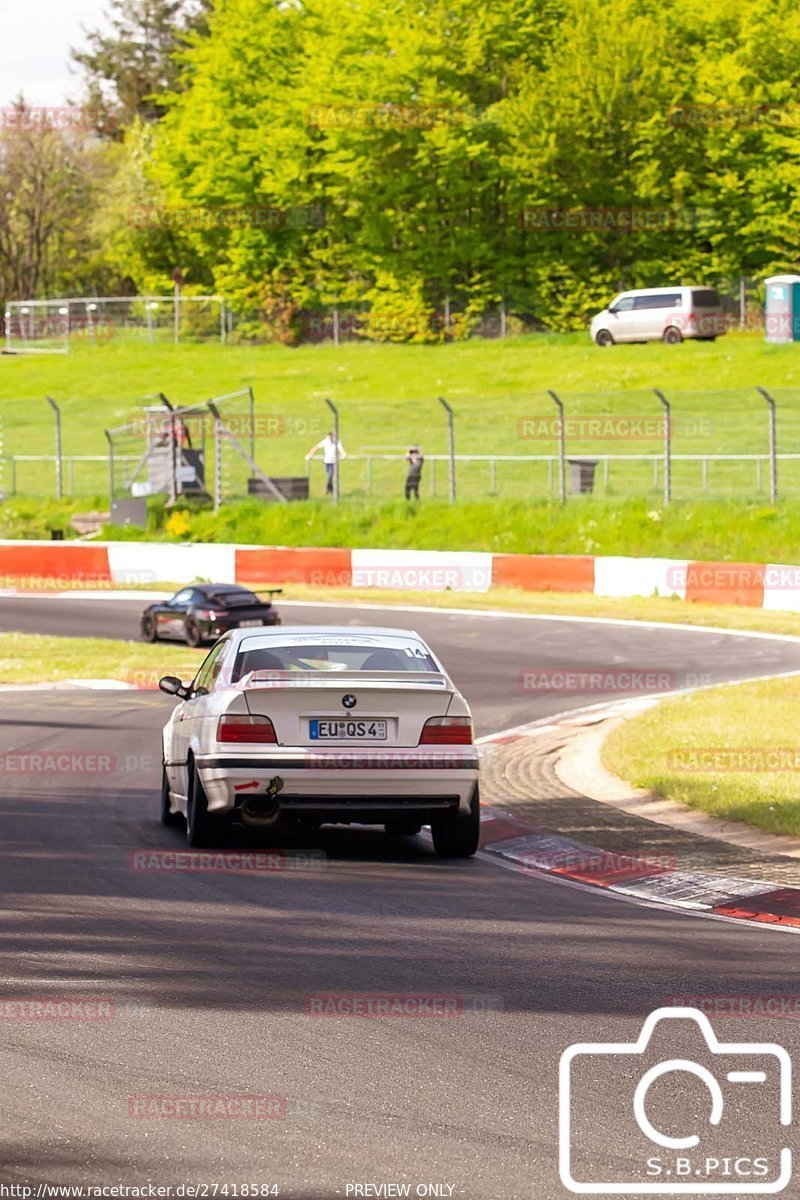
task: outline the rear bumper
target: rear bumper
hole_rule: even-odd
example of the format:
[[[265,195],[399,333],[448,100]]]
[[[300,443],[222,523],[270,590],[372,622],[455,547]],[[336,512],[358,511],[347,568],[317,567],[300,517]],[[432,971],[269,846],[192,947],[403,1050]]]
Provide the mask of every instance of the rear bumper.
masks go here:
[[[276,776],[283,783],[277,799],[280,810],[335,820],[380,822],[383,817],[411,811],[422,814],[451,809],[467,811],[478,776],[478,759],[473,747],[438,747],[374,751],[315,751],[296,748],[275,747],[271,752],[254,755],[251,749],[196,757],[196,764],[211,812],[225,813],[266,795]]]

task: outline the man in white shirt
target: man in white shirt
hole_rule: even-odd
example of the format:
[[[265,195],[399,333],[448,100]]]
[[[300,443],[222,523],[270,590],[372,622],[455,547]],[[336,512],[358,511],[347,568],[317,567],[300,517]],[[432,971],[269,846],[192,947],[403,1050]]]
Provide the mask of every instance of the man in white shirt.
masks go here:
[[[341,442],[336,439],[333,432],[328,432],[325,438],[314,446],[305,456],[305,461],[309,461],[318,451],[322,450],[326,474],[326,494],[333,494],[336,463],[347,456]]]

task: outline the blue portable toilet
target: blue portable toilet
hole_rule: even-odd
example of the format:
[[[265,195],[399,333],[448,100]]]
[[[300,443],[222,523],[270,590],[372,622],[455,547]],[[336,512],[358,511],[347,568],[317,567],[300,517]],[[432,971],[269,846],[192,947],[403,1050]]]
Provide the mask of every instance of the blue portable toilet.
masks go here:
[[[781,343],[800,341],[800,275],[787,274],[770,277],[765,282],[766,289],[765,340],[772,343]]]

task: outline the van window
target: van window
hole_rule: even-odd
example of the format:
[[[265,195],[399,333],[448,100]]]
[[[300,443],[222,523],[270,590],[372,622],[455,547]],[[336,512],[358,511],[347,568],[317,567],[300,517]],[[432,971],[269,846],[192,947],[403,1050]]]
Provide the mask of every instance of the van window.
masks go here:
[[[635,310],[671,308],[681,305],[681,293],[647,294],[635,297],[634,306]]]
[[[634,302],[632,297],[624,297],[610,307],[609,312],[623,312],[632,310]]]
[[[707,307],[717,308],[721,306],[720,296],[716,290],[711,288],[705,288],[703,289],[694,289],[692,293],[692,298],[694,307]]]

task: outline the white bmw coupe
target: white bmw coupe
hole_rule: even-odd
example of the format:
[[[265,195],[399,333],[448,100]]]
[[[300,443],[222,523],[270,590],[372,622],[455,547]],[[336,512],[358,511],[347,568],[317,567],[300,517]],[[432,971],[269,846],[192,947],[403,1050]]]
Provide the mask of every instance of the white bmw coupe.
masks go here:
[[[191,685],[169,676],[160,681],[160,689],[180,699],[163,732],[162,823],[175,824],[184,817],[190,846],[210,846],[222,822],[236,817],[246,825],[263,828],[288,820],[322,823],[383,824],[391,835],[412,835],[430,824],[435,851],[441,857],[466,857],[476,853],[479,837],[478,762],[469,707],[428,645],[415,632],[381,628],[283,627],[267,630],[232,629],[211,649]]]

